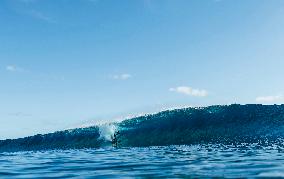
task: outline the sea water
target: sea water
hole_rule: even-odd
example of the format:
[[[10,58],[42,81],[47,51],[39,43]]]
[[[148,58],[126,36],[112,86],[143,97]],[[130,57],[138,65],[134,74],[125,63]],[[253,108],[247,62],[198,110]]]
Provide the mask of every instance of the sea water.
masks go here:
[[[284,152],[281,148],[274,146],[259,147],[258,145],[250,144],[236,145],[202,145],[180,146],[149,147],[141,148],[111,148],[68,150],[58,150],[36,151],[9,153],[0,153],[0,178],[60,178],[155,178],[179,178],[194,177],[198,178],[207,177],[229,177],[233,178],[246,177],[284,177]]]

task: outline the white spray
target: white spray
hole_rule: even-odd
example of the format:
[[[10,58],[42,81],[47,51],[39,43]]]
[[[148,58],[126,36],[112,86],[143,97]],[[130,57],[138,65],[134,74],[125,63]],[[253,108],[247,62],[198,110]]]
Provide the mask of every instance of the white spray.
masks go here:
[[[107,141],[111,141],[112,140],[112,136],[113,136],[117,128],[114,124],[101,124],[100,126],[99,124],[100,138],[105,140]]]

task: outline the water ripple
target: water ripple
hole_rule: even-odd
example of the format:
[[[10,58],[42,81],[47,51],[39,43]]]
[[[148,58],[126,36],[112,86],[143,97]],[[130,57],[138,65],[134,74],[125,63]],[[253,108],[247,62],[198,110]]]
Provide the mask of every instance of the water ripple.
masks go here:
[[[71,150],[56,150],[32,152],[1,153],[0,177],[7,178],[36,178],[40,177],[63,178],[91,178],[95,177],[108,178],[128,178],[139,177],[143,178],[162,177],[182,178],[187,177],[230,177],[234,178],[245,177],[284,177],[284,153],[276,148],[261,148],[257,149],[252,145],[245,148],[239,148],[234,146],[216,145],[193,145],[191,146],[174,146],[160,147],[138,148],[127,148],[115,149],[111,148],[93,149]]]

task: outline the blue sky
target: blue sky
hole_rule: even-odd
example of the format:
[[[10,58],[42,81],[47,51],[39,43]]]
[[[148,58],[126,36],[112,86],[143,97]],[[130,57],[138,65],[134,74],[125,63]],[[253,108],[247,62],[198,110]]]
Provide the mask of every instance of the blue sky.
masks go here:
[[[108,121],[130,115],[157,111],[167,108],[183,106],[203,106],[215,104],[245,103],[258,103],[271,104],[284,102],[284,83],[282,83],[284,75],[284,45],[284,1],[279,0],[140,0],[32,0],[0,0],[0,139],[13,138],[86,125],[98,121]]]

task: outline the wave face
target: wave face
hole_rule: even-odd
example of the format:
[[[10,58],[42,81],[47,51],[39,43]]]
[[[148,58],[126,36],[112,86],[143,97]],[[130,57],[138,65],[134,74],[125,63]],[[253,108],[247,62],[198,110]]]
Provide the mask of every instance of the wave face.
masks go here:
[[[99,127],[97,126],[92,127],[76,129],[61,131],[42,135],[40,134],[33,136],[22,138],[10,140],[11,139],[0,141],[0,151],[11,152],[17,151],[32,150],[39,150],[62,149],[68,149],[91,148],[95,148],[103,146],[107,142],[100,135]]]
[[[118,125],[121,131],[121,136],[120,138],[122,146],[136,146],[140,147],[157,145],[157,146],[210,143],[232,144],[249,143],[257,143],[261,145],[282,145],[282,140],[284,137],[284,105],[239,105],[236,104],[228,106],[212,106],[201,108],[187,108],[161,112],[157,114],[144,116],[124,121]]]
[[[137,147],[154,146],[177,145],[204,144],[214,143],[217,144],[228,144],[257,143],[262,146],[271,145],[283,146],[284,132],[284,105],[238,105],[236,104],[227,106],[212,106],[200,108],[188,108],[165,111],[155,114],[138,117],[126,120],[119,123],[109,124],[103,126],[95,126],[87,128],[76,129],[63,131],[42,135],[37,135],[29,137],[11,140],[4,140],[0,141],[0,151],[38,150],[55,149],[92,148],[107,146],[111,145],[111,137],[115,131],[119,130],[120,134],[118,138],[120,147]]]

